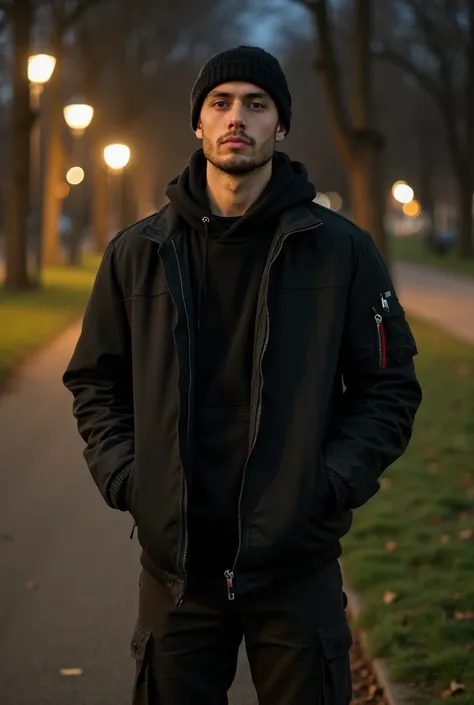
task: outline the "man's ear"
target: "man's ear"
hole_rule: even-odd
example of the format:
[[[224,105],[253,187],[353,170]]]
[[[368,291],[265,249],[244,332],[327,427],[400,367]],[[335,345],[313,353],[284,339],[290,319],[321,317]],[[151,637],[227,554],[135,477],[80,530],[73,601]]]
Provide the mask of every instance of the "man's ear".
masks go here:
[[[195,129],[195,134],[198,139],[202,140],[203,136],[202,129],[202,123],[200,119],[199,121],[196,130]]]
[[[286,135],[286,130],[282,123],[278,123],[275,137],[277,142],[282,142]]]

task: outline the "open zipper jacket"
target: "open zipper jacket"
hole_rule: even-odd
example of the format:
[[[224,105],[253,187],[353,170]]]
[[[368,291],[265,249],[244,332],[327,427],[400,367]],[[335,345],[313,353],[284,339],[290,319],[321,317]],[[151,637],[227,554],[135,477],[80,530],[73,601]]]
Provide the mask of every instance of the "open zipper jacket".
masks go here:
[[[238,550],[225,575],[231,599],[285,575],[322,566],[340,556],[340,539],[351,528],[352,510],[365,504],[379,489],[379,475],[406,450],[421,397],[413,362],[417,348],[388,272],[370,236],[340,216],[313,203],[284,210],[275,232],[262,278],[256,314],[247,463],[242,478],[238,512]],[[98,487],[109,506],[130,512],[136,522],[144,567],[169,587],[178,604],[185,594],[189,554],[188,509],[193,467],[195,311],[188,260],[187,225],[169,203],[163,210],[115,236],[105,252],[87,308],[79,340],[63,381],[74,397],[74,411],[85,446],[84,457]]]

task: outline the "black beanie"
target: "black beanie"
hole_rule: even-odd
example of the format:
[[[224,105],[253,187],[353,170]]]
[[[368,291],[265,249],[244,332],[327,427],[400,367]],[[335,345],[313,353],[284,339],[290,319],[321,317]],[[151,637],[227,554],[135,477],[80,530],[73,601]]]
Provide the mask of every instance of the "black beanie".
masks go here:
[[[285,76],[277,59],[269,53],[258,47],[240,46],[233,49],[225,51],[214,56],[202,67],[191,94],[191,122],[194,131],[197,127],[203,103],[210,91],[220,84],[233,81],[242,81],[254,84],[260,87],[270,95],[275,103],[282,123],[288,133],[290,129],[291,117],[291,97]]]

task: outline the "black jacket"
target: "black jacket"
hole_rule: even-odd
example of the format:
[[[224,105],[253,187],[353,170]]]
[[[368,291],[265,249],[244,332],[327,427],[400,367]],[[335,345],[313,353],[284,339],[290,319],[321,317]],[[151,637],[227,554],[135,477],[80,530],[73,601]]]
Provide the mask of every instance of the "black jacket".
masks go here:
[[[415,343],[388,273],[370,236],[338,215],[315,204],[288,209],[281,217],[264,271],[257,310],[250,416],[249,454],[243,478],[239,504],[239,549],[228,575],[238,595],[286,571],[319,566],[340,556],[340,538],[349,531],[353,509],[361,506],[379,490],[379,475],[405,451],[422,394],[414,372]],[[131,512],[137,525],[143,565],[168,586],[179,603],[186,586],[188,554],[187,505],[192,486],[193,404],[194,311],[183,222],[169,204],[159,213],[122,232],[110,243],[104,256],[85,315],[82,333],[63,380],[74,396],[74,412],[86,447],[84,455],[93,477],[109,506]],[[334,512],[327,511],[335,487],[338,505]]]

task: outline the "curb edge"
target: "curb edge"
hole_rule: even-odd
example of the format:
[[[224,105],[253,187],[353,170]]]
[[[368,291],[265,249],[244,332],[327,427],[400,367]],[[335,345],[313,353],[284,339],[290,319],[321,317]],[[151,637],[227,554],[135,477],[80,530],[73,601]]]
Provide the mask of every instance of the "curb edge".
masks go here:
[[[394,683],[392,681],[389,674],[389,670],[384,660],[380,659],[369,659],[371,664],[377,681],[383,692],[388,705],[412,705],[408,688]],[[344,587],[348,602],[347,609],[352,620],[357,624],[362,608],[362,601],[359,595],[354,591],[346,587]],[[364,630],[358,627],[360,633],[362,650],[367,654],[368,648],[368,641],[367,636]]]

